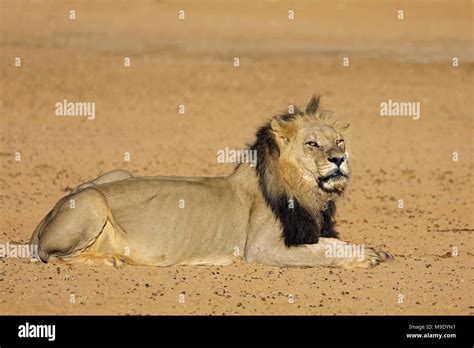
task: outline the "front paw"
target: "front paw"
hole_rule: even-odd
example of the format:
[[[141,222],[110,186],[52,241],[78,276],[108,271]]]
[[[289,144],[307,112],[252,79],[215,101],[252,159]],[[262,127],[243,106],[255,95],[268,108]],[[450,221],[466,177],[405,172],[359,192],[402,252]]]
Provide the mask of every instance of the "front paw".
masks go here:
[[[363,250],[363,254],[361,258],[357,258],[353,260],[347,266],[347,268],[370,268],[375,266],[382,262],[393,261],[394,259],[393,255],[388,252],[384,251],[378,251],[373,248],[367,247]]]

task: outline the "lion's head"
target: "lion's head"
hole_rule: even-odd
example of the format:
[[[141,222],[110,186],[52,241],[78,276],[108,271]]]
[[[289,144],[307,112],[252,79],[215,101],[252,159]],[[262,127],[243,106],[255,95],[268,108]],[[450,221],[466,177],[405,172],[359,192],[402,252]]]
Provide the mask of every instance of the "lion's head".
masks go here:
[[[333,217],[335,210],[334,200],[343,193],[347,185],[350,174],[348,142],[347,135],[348,125],[342,125],[335,120],[330,112],[319,109],[320,97],[312,97],[304,112],[295,108],[294,112],[276,116],[257,132],[257,141],[251,148],[257,151],[257,171],[260,187],[266,202],[283,225],[285,242],[289,246],[294,245],[316,243],[319,237],[335,237],[336,233],[333,228]]]
[[[313,97],[310,101],[304,113],[298,110],[292,114],[287,114],[274,117],[271,122],[271,131],[277,144],[279,152],[279,160],[281,164],[298,168],[303,179],[310,184],[316,185],[326,192],[342,193],[348,181],[350,173],[348,146],[345,132],[348,126],[342,126],[333,119],[329,111],[319,111],[319,98]]]

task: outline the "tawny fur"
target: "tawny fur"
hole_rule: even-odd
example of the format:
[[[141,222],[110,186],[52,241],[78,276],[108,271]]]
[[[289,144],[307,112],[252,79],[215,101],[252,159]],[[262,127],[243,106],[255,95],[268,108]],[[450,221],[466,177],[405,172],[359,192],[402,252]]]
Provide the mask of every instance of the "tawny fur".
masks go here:
[[[284,266],[323,266],[368,267],[391,258],[390,254],[366,248],[364,257],[327,257],[327,245],[343,244],[332,231],[335,200],[344,192],[350,175],[347,125],[341,125],[328,112],[319,110],[319,98],[313,97],[304,112],[298,110],[292,115],[276,116],[258,132],[256,142],[250,147],[259,153],[257,169],[245,163],[239,164],[231,175],[217,178],[155,177],[133,177],[129,172],[121,170],[108,173],[92,181],[79,185],[67,196],[62,198],[38,226],[31,237],[31,243],[38,245],[40,261],[47,262],[54,259],[92,264],[120,265],[124,264],[166,266],[182,264],[201,264],[224,265],[238,260]],[[296,203],[299,211],[285,210],[286,203]],[[337,172],[335,162],[338,158],[342,161]],[[305,224],[298,216],[306,217],[310,225]]]

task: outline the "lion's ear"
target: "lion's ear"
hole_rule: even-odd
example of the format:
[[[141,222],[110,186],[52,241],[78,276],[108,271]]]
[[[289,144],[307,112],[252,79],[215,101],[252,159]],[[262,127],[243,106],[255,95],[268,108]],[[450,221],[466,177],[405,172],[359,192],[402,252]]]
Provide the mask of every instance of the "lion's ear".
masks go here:
[[[297,131],[297,127],[295,124],[294,120],[286,121],[280,118],[274,118],[271,122],[271,126],[272,132],[276,140],[280,147],[288,144],[290,140],[292,140],[296,135]]]

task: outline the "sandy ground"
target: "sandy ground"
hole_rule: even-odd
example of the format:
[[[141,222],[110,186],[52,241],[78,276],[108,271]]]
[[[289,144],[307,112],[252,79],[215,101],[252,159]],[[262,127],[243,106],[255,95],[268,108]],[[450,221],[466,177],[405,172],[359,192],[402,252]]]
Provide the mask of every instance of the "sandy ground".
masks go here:
[[[36,264],[21,258],[0,259],[0,314],[431,314],[467,314],[474,312],[473,189],[473,106],[472,2],[468,1],[357,1],[250,1],[216,2],[128,1],[0,1],[0,6],[1,146],[0,243],[27,242],[35,226],[59,198],[76,185],[114,168],[127,168],[137,175],[219,176],[231,173],[233,165],[217,163],[216,152],[226,147],[239,148],[252,141],[256,128],[272,115],[285,109],[289,103],[304,104],[312,93],[323,93],[323,106],[352,124],[353,178],[346,196],[338,203],[338,226],[342,239],[392,251],[397,260],[368,270],[282,268],[250,264],[234,264],[226,267],[188,266],[164,268],[126,266],[119,268],[56,264]],[[55,103],[63,100],[96,102],[96,120],[55,117]],[[421,119],[379,116],[379,104],[388,100],[421,102]],[[185,9],[186,20],[178,20],[178,10]],[[187,107],[184,116],[177,113],[180,103]],[[131,57],[131,67],[123,67],[124,57]],[[240,57],[240,68],[233,67],[233,57]],[[350,67],[342,67],[343,56],[350,59]],[[69,10],[76,10],[76,20],[68,19]],[[295,20],[288,20],[288,10],[295,10]],[[459,57],[459,67],[452,67],[452,57]],[[404,10],[404,20],[396,19],[399,9]],[[124,152],[131,153],[131,162],[124,162]],[[21,57],[21,67],[15,67],[15,57]],[[15,152],[21,152],[21,161],[15,161]],[[453,162],[453,152],[458,152],[459,160]]]

